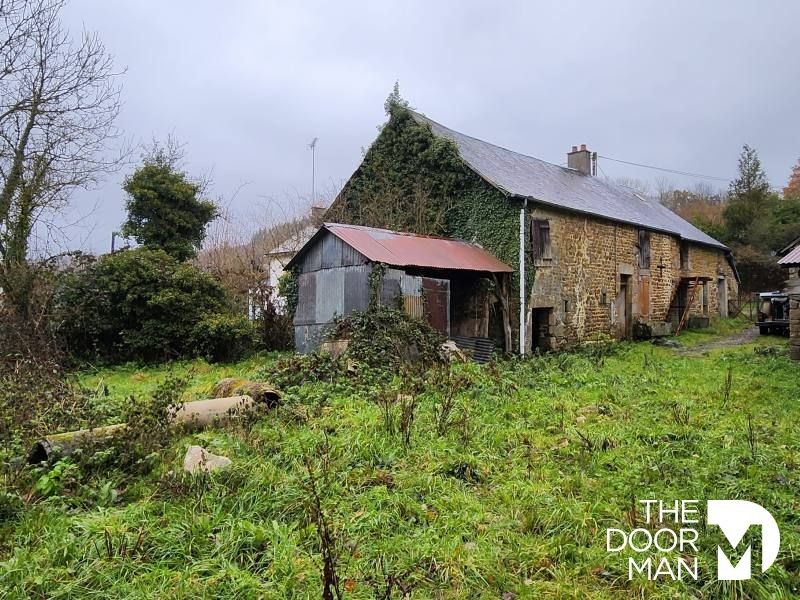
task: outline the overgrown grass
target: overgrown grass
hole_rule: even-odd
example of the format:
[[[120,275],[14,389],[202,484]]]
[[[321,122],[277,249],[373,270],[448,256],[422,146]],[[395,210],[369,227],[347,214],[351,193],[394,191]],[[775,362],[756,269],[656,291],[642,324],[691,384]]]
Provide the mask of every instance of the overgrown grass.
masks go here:
[[[176,361],[156,366],[144,366],[134,363],[108,368],[86,370],[77,374],[77,380],[80,385],[93,391],[99,391],[105,402],[118,409],[132,397],[142,397],[151,394],[168,374],[188,378],[189,382],[183,399],[187,401],[208,398],[214,386],[219,380],[229,377],[249,377],[255,372],[275,363],[282,355],[278,353],[260,353],[238,363],[209,363],[202,359]]]
[[[772,337],[758,343],[691,356],[647,343],[621,344],[615,352],[591,351],[479,366],[471,364],[455,366],[456,376],[429,381],[421,390],[398,376],[388,386],[343,376],[327,382],[311,381],[283,390],[286,404],[250,428],[209,430],[182,438],[159,457],[155,471],[140,477],[116,471],[91,479],[94,496],[78,487],[45,497],[32,493],[20,511],[0,525],[0,588],[9,597],[321,598],[324,551],[334,552],[340,589],[346,598],[500,598],[505,592],[520,598],[792,598],[799,594],[800,493],[799,368],[786,358],[786,341]],[[605,552],[605,528],[631,529],[631,502],[644,499],[748,499],[772,511],[782,530],[779,561],[762,576],[754,559],[754,579],[729,586],[714,581],[716,537],[710,536],[701,553],[701,582],[628,581],[624,559]],[[269,372],[272,356],[225,367],[194,362],[143,371],[121,368],[81,375],[84,384],[108,386],[108,402],[116,403],[152,389],[168,370],[191,372],[190,395],[203,396],[219,377]],[[180,474],[180,460],[191,442],[234,459],[231,470],[193,479]],[[334,540],[325,548],[309,488],[309,471],[314,475],[322,511]],[[411,395],[417,399],[410,422],[403,425]]]

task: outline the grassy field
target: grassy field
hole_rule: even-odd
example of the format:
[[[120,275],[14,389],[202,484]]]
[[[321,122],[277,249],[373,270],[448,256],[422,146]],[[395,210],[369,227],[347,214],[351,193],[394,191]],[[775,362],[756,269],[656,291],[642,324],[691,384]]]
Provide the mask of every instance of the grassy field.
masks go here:
[[[411,392],[399,376],[389,383],[329,375],[284,388],[284,404],[253,425],[203,431],[174,441],[146,475],[68,471],[71,479],[48,494],[31,494],[20,516],[0,523],[0,595],[10,597],[73,598],[321,598],[323,556],[309,476],[310,467],[326,524],[331,528],[341,590],[346,598],[670,598],[791,598],[800,596],[800,454],[800,367],[788,361],[785,339],[760,337],[742,346],[703,351],[703,345],[735,332],[739,324],[719,323],[711,333],[685,333],[680,339],[693,353],[639,342],[484,366],[461,365],[419,394],[411,425],[405,427],[396,394]],[[783,535],[778,562],[763,576],[755,559],[751,581],[729,583],[715,582],[717,535],[710,526],[700,545],[700,580],[651,582],[639,575],[629,582],[625,556],[605,552],[605,528],[630,529],[641,517],[631,513],[632,503],[644,499],[745,499],[761,504],[775,516]],[[169,371],[190,374],[189,399],[206,396],[217,379],[234,375],[270,379],[277,357],[272,354],[227,367],[185,362],[149,370],[127,367],[81,373],[82,384],[107,391],[103,401],[119,406],[150,393]],[[206,478],[180,475],[183,453],[193,442],[233,459],[233,467]]]

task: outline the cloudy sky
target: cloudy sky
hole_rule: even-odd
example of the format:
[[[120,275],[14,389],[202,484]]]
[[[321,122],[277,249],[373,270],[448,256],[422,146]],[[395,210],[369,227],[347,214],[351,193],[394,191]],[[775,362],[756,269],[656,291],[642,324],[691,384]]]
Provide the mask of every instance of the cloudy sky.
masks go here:
[[[735,175],[737,157],[744,142],[757,148],[773,187],[782,187],[800,153],[797,100],[800,96],[800,54],[796,49],[800,4],[791,0],[680,2],[631,0],[611,2],[435,2],[431,1],[311,2],[168,0],[72,0],[63,18],[71,29],[97,30],[125,74],[120,125],[135,143],[173,135],[186,144],[186,169],[193,174],[212,174],[214,195],[222,197],[236,215],[254,224],[266,210],[294,213],[309,202],[311,179],[310,141],[317,136],[317,187],[328,196],[353,172],[384,118],[383,103],[396,79],[413,107],[454,129],[561,165],[571,144],[585,143],[602,156],[727,178]],[[124,194],[119,185],[130,166],[95,190],[75,194],[72,217],[86,217],[70,233],[69,246],[106,251],[112,231],[123,221]],[[627,176],[652,181],[665,176],[678,186],[693,186],[697,181],[600,159],[601,171],[609,176]]]

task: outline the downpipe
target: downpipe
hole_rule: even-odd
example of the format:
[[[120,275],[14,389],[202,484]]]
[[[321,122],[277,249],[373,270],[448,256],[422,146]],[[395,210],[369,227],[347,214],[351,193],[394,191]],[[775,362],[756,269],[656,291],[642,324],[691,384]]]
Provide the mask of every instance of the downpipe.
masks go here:
[[[525,290],[526,286],[525,275],[525,226],[527,207],[527,198],[525,198],[520,210],[519,225],[519,280],[520,284],[519,297],[520,302],[519,323],[519,354],[524,357],[526,348],[526,317],[525,319],[526,311]]]

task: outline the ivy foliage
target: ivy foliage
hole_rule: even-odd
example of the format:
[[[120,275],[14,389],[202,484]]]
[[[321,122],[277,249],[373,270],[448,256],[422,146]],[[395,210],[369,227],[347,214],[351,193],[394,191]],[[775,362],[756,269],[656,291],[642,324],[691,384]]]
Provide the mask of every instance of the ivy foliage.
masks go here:
[[[469,175],[452,143],[447,140],[433,136],[428,127],[415,121],[410,111],[403,104],[393,103],[388,107],[389,119],[367,152],[362,163],[346,185],[330,213],[334,220],[425,234],[446,234],[446,209],[462,194]]]
[[[373,265],[368,277],[369,301],[369,308],[372,309],[376,308],[380,305],[382,288],[386,269],[386,265],[382,263],[378,263]]]
[[[280,277],[278,281],[278,294],[286,301],[285,312],[293,318],[296,311],[299,298],[299,280],[298,273],[292,270],[286,270]]]
[[[331,210],[331,220],[431,235],[440,235],[478,243],[512,268],[519,263],[519,203],[511,200],[465,165],[454,142],[434,135],[428,125],[416,121],[405,103],[394,92],[387,103],[388,121],[366,153],[363,162],[348,182]],[[528,261],[526,281],[532,285],[534,275],[532,261]],[[515,287],[519,278],[514,274]]]
[[[349,339],[346,355],[361,364],[380,369],[394,369],[414,363],[427,367],[443,361],[440,348],[445,339],[424,320],[416,319],[399,309],[381,305],[376,305],[365,311],[355,312],[345,317],[337,319],[328,334],[328,339]]]

